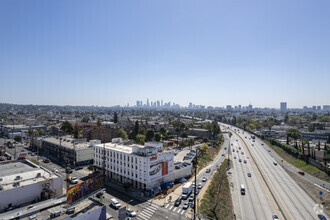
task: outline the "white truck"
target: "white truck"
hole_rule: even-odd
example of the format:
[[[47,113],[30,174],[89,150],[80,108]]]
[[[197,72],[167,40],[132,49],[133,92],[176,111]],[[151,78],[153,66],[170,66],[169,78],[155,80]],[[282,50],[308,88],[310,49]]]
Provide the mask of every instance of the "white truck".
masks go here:
[[[193,190],[193,183],[191,182],[187,182],[182,188],[182,194],[181,198],[185,200],[186,199],[187,199]]]
[[[121,206],[121,204],[114,198],[110,200],[110,202],[111,206],[112,206],[117,209],[119,209]]]

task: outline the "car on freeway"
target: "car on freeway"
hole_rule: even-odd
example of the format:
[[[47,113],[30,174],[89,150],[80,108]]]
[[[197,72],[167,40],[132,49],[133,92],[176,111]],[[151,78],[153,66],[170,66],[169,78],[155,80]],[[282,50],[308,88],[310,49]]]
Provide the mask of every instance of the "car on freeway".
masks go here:
[[[241,147],[239,147],[239,150],[241,150]]]
[[[262,146],[265,144],[261,143]]]
[[[254,144],[251,145],[254,146]]]
[[[202,183],[199,183],[198,185],[198,189],[201,189],[203,187]]]
[[[199,191],[199,189],[196,189],[195,194],[196,195],[198,195]]]
[[[187,201],[186,201],[183,206],[183,210],[185,210],[189,208],[189,204],[191,204]]]
[[[241,159],[239,159],[239,162],[241,162]]]
[[[245,165],[247,162],[245,159],[244,161]]]
[[[234,156],[234,159],[236,159],[236,156]]]
[[[235,152],[235,149],[233,149],[233,152]]]
[[[246,174],[249,176],[247,177],[251,177],[251,173]]]
[[[301,175],[305,175],[306,174],[302,171],[297,172]]]
[[[277,162],[275,161],[272,163],[276,166],[277,166]]]
[[[182,200],[181,199],[180,197],[175,201],[174,206],[179,206],[180,205]]]
[[[244,153],[242,150],[241,154],[243,155]]]
[[[268,152],[270,152],[272,151],[268,149]]]
[[[31,156],[35,156],[35,153],[31,152]]]
[[[209,167],[207,170],[206,168],[206,173],[210,173],[211,169]]]
[[[224,152],[222,155],[223,156],[225,156]]]
[[[325,216],[321,214],[318,214],[318,218],[321,220],[327,220]]]
[[[273,214],[272,217],[273,220],[279,220],[278,216],[275,214]]]
[[[135,217],[136,216],[136,212],[135,212],[131,209],[127,209],[126,212],[128,217]]]
[[[207,177],[205,175],[202,179],[203,182],[206,182],[207,181]]]

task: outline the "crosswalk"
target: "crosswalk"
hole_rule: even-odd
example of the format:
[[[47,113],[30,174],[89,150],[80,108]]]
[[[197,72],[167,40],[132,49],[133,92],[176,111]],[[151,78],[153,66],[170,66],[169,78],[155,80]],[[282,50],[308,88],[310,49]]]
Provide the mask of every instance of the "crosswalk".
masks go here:
[[[179,207],[175,207],[175,206],[171,204],[167,204],[166,206],[165,204],[165,208],[169,210],[170,211],[176,212],[178,214],[182,215],[184,214],[186,210],[184,210]]]
[[[151,218],[154,213],[158,208],[159,207],[153,204],[149,205],[148,204],[147,208],[143,209],[137,216],[137,219],[140,220],[147,220]]]

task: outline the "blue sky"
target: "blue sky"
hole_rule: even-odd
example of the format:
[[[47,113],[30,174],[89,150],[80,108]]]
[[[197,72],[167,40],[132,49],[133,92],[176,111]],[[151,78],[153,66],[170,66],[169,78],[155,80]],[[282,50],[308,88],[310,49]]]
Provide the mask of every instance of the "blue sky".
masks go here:
[[[288,101],[288,108],[316,105],[330,104],[330,0],[309,1],[263,0],[254,1],[238,0],[167,0],[95,1],[73,0],[67,1],[21,0],[1,0],[0,8],[0,102],[25,104],[94,105],[106,106],[132,104],[137,100],[164,100],[186,105],[190,102],[198,104],[217,106],[248,104],[261,107],[279,107],[280,101]]]

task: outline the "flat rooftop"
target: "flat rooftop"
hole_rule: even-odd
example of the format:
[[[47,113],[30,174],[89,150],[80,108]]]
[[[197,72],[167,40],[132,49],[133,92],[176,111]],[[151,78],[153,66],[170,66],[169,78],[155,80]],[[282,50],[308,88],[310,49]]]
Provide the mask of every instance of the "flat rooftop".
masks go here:
[[[66,137],[62,137],[61,142],[61,146],[66,148],[73,149],[79,149],[88,148],[90,146],[88,142],[80,143],[75,143],[75,139],[73,138]],[[50,137],[46,138],[43,138],[43,141],[54,144],[59,146],[60,144],[60,138]]]
[[[38,182],[42,182],[48,179],[61,178],[53,173],[27,160],[22,160],[18,161],[3,163],[0,164],[0,184],[3,188],[3,190],[9,190],[18,187],[26,186]]]

